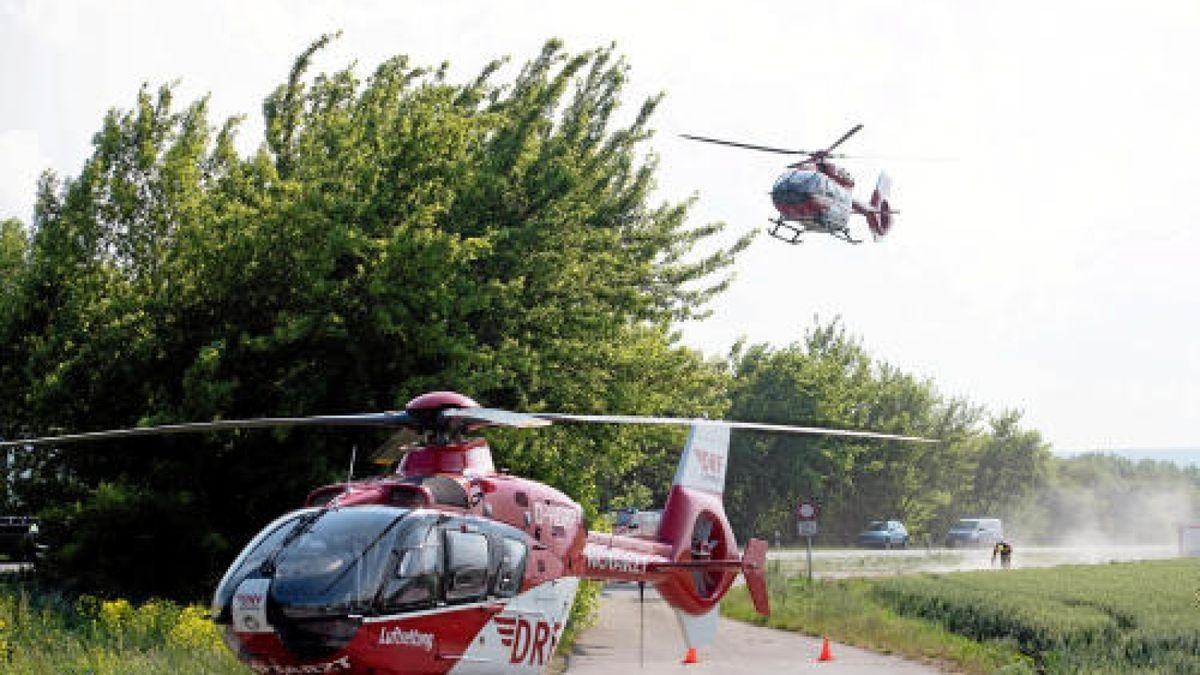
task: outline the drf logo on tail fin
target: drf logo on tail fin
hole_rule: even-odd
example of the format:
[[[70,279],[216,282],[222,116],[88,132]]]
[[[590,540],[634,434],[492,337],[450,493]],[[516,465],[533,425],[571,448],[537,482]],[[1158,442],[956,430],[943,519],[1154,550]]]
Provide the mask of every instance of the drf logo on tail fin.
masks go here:
[[[674,481],[675,485],[700,489],[716,494],[722,494],[724,489],[730,434],[729,426],[717,423],[707,423],[701,422],[692,426]]]
[[[699,466],[701,473],[707,477],[712,478],[723,478],[725,467],[725,458],[720,454],[696,448],[694,451],[695,455],[695,460]]]
[[[502,645],[510,648],[510,664],[518,664],[540,666],[545,665],[552,657],[557,646],[557,636],[562,624],[556,621],[553,625],[543,620],[530,621],[524,618],[497,616],[495,620]]]

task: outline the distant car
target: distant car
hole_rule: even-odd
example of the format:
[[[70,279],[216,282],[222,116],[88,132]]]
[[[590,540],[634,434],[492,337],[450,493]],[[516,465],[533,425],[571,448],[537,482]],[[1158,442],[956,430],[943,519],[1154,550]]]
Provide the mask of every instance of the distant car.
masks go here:
[[[946,538],[946,546],[952,548],[961,546],[972,547],[990,547],[1004,538],[1002,520],[995,518],[965,518],[959,520],[948,532]]]
[[[613,534],[653,538],[656,534],[661,522],[662,510],[643,510],[628,508],[615,511]]]
[[[900,521],[892,520],[884,521],[871,521],[866,528],[858,536],[859,546],[887,548],[907,548],[909,536],[906,528]]]
[[[36,558],[40,548],[37,539],[39,530],[38,523],[35,518],[20,516],[0,516],[0,555],[5,555],[19,562],[32,561]]]

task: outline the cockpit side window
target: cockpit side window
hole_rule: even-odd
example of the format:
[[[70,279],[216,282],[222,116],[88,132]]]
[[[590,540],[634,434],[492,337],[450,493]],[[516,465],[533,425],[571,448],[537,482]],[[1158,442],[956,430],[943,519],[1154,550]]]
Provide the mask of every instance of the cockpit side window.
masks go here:
[[[447,602],[460,602],[481,599],[488,591],[488,581],[489,547],[487,536],[481,533],[446,530],[446,557],[445,598]]]
[[[403,542],[396,550],[397,561],[394,575],[386,582],[382,596],[382,611],[394,611],[416,609],[433,606],[437,602],[439,584],[442,574],[442,547],[439,533],[436,529],[426,532],[424,537]]]
[[[525,543],[510,537],[502,537],[499,541],[499,565],[493,588],[494,595],[501,597],[512,597],[520,591],[522,585],[527,554],[527,547]]]

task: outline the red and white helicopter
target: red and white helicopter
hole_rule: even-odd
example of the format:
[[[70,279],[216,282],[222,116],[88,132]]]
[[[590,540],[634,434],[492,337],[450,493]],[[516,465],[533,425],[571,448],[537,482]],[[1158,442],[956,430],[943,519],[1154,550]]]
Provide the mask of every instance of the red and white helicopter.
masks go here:
[[[277,675],[320,673],[538,673],[549,663],[563,631],[580,579],[651,583],[676,612],[689,647],[702,647],[715,636],[718,602],[741,572],[758,612],[769,612],[765,579],[766,541],[751,539],[740,552],[722,503],[731,429],[919,441],[924,439],[881,433],[696,419],[516,412],[481,407],[469,397],[453,392],[431,392],[412,399],[403,412],[219,421],[87,433],[0,443],[0,447],[56,444],[147,435],[280,426],[343,426],[387,428],[420,440],[406,446],[393,474],[319,487],[308,495],[305,507],[281,516],[255,536],[231,565],[215,591],[211,613],[237,657],[258,673]],[[585,530],[580,504],[552,487],[495,470],[487,441],[465,435],[484,427],[534,428],[556,423],[680,424],[691,428],[656,535],[651,539]]]
[[[888,233],[894,221],[894,212],[888,200],[891,187],[890,177],[885,173],[880,173],[875,189],[867,205],[854,200],[851,193],[856,182],[850,173],[827,160],[847,156],[831,152],[864,126],[859,123],[824,150],[811,151],[787,149],[736,142],[707,137],[683,134],[687,139],[779,154],[804,155],[803,159],[789,165],[789,170],[776,180],[771,191],[771,197],[778,214],[768,232],[772,236],[792,244],[801,243],[801,235],[807,232],[825,233],[851,243],[862,243],[850,235],[848,223],[851,213],[864,215],[875,241]]]

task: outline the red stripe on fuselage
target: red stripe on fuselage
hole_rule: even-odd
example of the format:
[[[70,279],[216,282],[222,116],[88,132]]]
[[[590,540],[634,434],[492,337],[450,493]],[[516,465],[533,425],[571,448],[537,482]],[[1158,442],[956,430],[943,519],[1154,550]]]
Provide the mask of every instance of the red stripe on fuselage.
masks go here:
[[[356,635],[346,647],[328,657],[311,660],[300,660],[289,653],[275,633],[237,633],[226,638],[238,656],[253,671],[266,675],[303,675],[323,673],[398,675],[405,673],[424,675],[439,675],[449,672],[472,644],[482,629],[503,606],[497,603],[482,603],[471,605],[438,609],[413,615],[373,618],[362,623]]]

